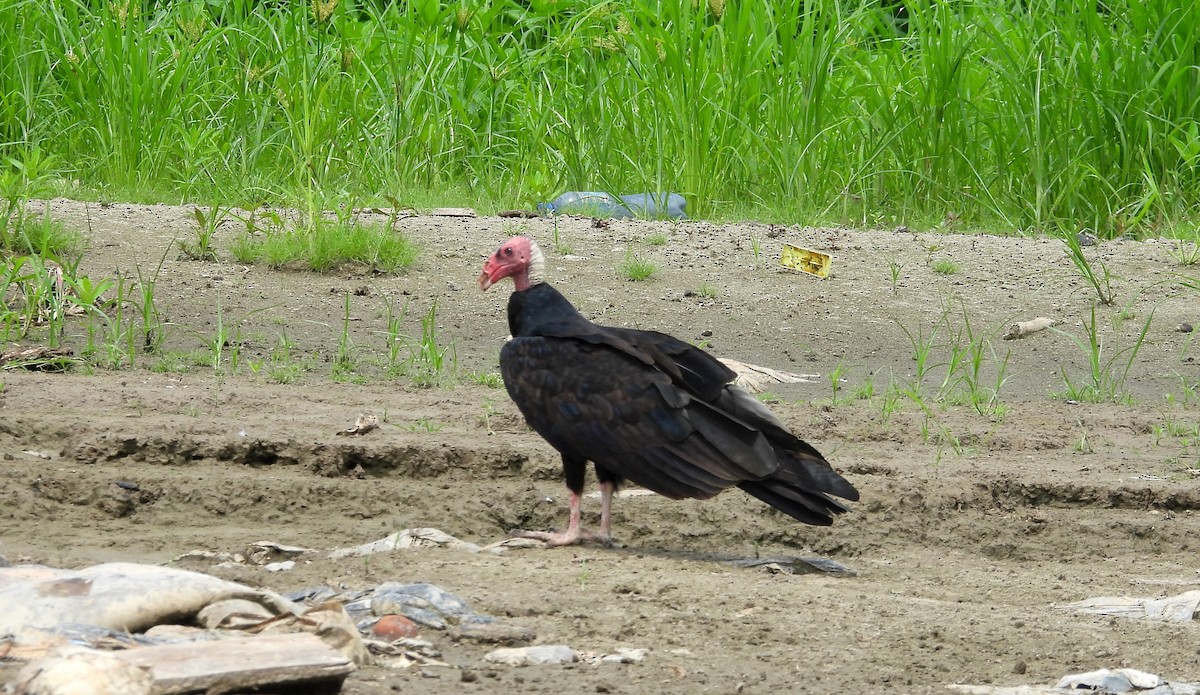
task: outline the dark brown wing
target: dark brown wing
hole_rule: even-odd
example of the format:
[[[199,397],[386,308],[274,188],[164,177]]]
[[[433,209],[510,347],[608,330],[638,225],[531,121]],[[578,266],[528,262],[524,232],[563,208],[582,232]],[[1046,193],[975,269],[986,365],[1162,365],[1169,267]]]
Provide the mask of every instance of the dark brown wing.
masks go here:
[[[608,471],[671,498],[706,498],[735,485],[806,523],[826,524],[844,508],[825,493],[856,500],[858,494],[814,449],[795,437],[760,402],[729,383],[735,374],[705,352],[663,334],[591,325],[574,335],[517,337],[505,345],[501,353],[501,370],[508,391],[532,427],[568,458],[590,460]]]

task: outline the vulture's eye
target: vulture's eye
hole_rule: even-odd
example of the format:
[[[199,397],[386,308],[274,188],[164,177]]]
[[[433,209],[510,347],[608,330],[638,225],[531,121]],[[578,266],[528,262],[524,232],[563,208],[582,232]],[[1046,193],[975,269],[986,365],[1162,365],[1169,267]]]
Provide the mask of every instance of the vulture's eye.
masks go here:
[[[511,256],[513,252],[511,247],[507,247],[503,250],[506,256]]]

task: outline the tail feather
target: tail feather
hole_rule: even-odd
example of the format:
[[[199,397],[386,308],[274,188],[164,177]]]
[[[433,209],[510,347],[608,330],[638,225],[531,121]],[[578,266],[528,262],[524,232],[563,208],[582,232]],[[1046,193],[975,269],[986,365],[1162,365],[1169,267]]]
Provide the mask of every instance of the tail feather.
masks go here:
[[[847,511],[847,508],[821,493],[816,493],[792,487],[775,480],[747,481],[738,484],[741,489],[776,509],[785,513],[801,522],[813,525],[827,526],[832,524],[833,516]]]
[[[830,525],[834,515],[848,511],[847,507],[833,499],[830,495],[851,501],[859,501],[859,493],[849,482],[833,469],[821,455],[807,445],[799,450],[794,447],[786,447],[776,444],[775,449],[779,467],[775,474],[764,480],[742,482],[738,486],[751,495],[802,522],[817,525]]]
[[[822,457],[818,453],[816,457],[800,452],[785,450],[777,446],[775,450],[780,467],[771,479],[785,485],[811,491],[830,494],[851,501],[859,501],[859,492]]]

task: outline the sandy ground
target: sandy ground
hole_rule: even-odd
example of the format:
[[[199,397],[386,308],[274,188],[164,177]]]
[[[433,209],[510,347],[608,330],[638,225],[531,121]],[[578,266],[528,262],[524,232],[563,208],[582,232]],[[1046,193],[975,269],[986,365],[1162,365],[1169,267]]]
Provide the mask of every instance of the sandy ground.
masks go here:
[[[783,420],[822,451],[862,491],[862,500],[830,529],[801,526],[735,490],[707,503],[642,496],[619,500],[613,527],[622,547],[514,551],[501,557],[432,549],[337,562],[317,556],[276,575],[257,567],[212,570],[214,574],[283,591],[324,584],[356,588],[390,580],[431,582],[468,600],[475,609],[537,630],[537,642],[602,653],[621,646],[650,649],[642,664],[506,668],[482,663],[487,647],[427,631],[456,669],[360,670],[345,685],[346,693],[425,692],[944,692],[945,683],[1050,684],[1066,673],[1128,665],[1182,681],[1200,681],[1200,626],[1078,616],[1060,605],[1101,594],[1161,597],[1200,587],[1198,347],[1179,324],[1200,325],[1200,294],[1184,287],[1167,242],[1110,241],[1088,251],[1112,272],[1116,305],[1096,307],[1104,366],[1119,403],[1068,403],[1064,381],[1089,382],[1087,354],[1079,347],[1095,296],[1054,240],[774,227],[757,224],[560,222],[558,252],[550,222],[416,217],[398,224],[425,248],[415,269],[395,277],[350,268],[326,276],[235,265],[226,249],[242,226],[229,222],[218,233],[219,264],[177,260],[172,242],[192,235],[191,207],[80,204],[55,200],[50,214],[89,235],[89,251],[80,269],[93,277],[158,273],[155,296],[167,324],[162,355],[139,355],[135,369],[55,374],[0,372],[0,554],[9,560],[76,567],[114,559],[162,563],[195,548],[239,553],[260,539],[321,549],[357,545],[409,527],[435,527],[477,544],[502,539],[510,528],[553,528],[565,522],[566,497],[553,451],[525,426],[504,392],[465,375],[492,372],[504,337],[507,285],[480,295],[473,283],[484,256],[510,233],[530,233],[548,250],[548,277],[596,321],[667,331],[730,358],[820,376],[814,384],[782,385],[766,397]],[[406,306],[401,333],[420,336],[420,319],[435,302],[439,342],[458,356],[458,383],[423,389],[388,371],[386,305]],[[822,555],[853,569],[855,576],[793,575],[730,566],[727,558]],[[979,385],[1002,387],[990,407],[972,408],[959,370],[948,379],[946,364],[974,341],[980,348]],[[834,254],[833,276],[823,282],[777,266],[785,240]],[[214,370],[205,347],[219,324],[237,327],[238,362]],[[644,283],[621,280],[614,269],[628,248],[657,261],[661,271]],[[998,338],[1011,323],[1037,316],[1058,319],[1061,328],[1013,341]],[[366,411],[382,417],[382,428],[362,437],[335,436]],[[331,377],[344,328],[356,371],[340,383]],[[917,387],[912,336],[930,344],[929,370]],[[1145,340],[1122,383],[1128,351],[1149,320]],[[72,318],[70,343],[84,346],[87,326]],[[953,274],[933,270],[940,259],[959,265]],[[924,399],[927,409],[897,393],[905,388]],[[643,241],[659,231],[668,241],[657,247]],[[587,517],[594,524],[599,502],[588,500]]]

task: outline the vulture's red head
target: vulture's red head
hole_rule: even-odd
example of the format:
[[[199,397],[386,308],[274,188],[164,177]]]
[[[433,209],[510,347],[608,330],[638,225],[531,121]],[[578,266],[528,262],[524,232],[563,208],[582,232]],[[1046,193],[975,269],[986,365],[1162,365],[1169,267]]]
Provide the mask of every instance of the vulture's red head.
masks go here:
[[[490,286],[507,277],[513,277],[516,291],[524,290],[535,284],[541,282],[544,263],[543,255],[537,244],[532,240],[523,236],[516,236],[506,241],[486,261],[478,278],[478,287],[485,292]]]

